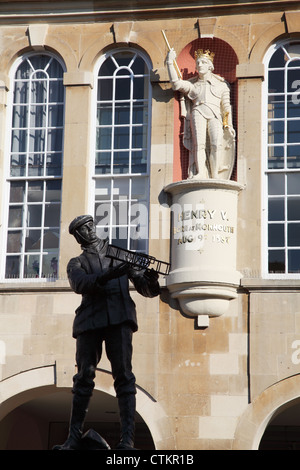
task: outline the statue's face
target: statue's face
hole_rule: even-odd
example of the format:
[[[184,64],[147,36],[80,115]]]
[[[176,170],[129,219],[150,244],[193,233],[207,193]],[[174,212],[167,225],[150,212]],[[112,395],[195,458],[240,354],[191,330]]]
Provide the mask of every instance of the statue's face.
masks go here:
[[[87,243],[91,243],[94,242],[97,238],[96,232],[96,228],[94,222],[91,220],[86,223],[80,226],[77,230],[78,235]]]
[[[212,68],[212,65],[210,60],[205,58],[198,58],[196,62],[196,68],[198,73],[202,75],[204,75],[209,72]]]

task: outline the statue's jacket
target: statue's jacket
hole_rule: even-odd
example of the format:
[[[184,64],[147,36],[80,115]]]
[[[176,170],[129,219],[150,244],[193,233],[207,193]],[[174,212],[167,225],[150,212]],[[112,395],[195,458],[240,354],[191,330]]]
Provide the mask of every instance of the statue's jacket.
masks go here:
[[[73,338],[86,331],[102,328],[112,325],[117,325],[126,322],[130,323],[133,331],[137,331],[138,327],[135,303],[132,299],[129,292],[129,280],[131,281],[138,292],[145,297],[153,297],[159,294],[159,282],[151,283],[144,276],[144,271],[138,270],[132,268],[129,273],[115,279],[109,281],[102,285],[99,281],[103,272],[110,266],[111,260],[105,256],[108,241],[99,240],[98,246],[83,248],[83,252],[77,257],[71,259],[68,263],[67,270],[69,282],[72,289],[75,293],[82,295],[82,300],[80,305],[75,312],[75,317],[73,325]]]

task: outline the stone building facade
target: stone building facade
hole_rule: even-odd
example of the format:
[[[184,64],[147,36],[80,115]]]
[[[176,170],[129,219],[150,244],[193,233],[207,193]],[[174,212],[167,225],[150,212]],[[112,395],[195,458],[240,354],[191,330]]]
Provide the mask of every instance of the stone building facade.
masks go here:
[[[168,283],[168,276],[160,276],[161,296],[147,300],[130,288],[137,307],[139,330],[134,335],[134,370],[137,381],[137,447],[141,449],[172,450],[253,450],[261,448],[298,449],[300,434],[300,293],[300,189],[300,132],[300,80],[300,9],[297,1],[205,2],[114,2],[112,7],[103,7],[102,2],[22,2],[0,2],[0,231],[1,255],[0,310],[0,449],[47,449],[64,437],[68,426],[72,380],[76,367],[72,322],[80,299],[71,290],[65,273],[68,260],[80,251],[68,231],[69,222],[77,215],[90,212],[97,216],[98,229],[135,229],[127,248],[142,248],[159,260],[170,262],[174,228],[171,221],[172,199],[167,188],[186,179],[186,156],[181,144],[182,128],[179,97],[172,91],[165,64],[167,49],[162,30],[177,53],[179,68],[189,78],[194,72],[190,51],[199,48],[217,49],[216,72],[230,82],[236,132],[236,160],[231,182],[238,186],[234,266],[239,282],[223,279],[221,284],[234,291],[223,314],[216,316],[210,311],[206,325],[196,316],[184,311]],[[113,445],[118,428],[118,415],[108,360],[104,358],[99,365],[88,421]],[[123,79],[144,80],[136,95],[118,96],[116,83],[109,99],[110,85],[103,81]],[[122,220],[108,220],[105,207],[117,207],[118,218],[141,199],[145,210]],[[222,271],[227,241],[214,232],[217,257],[212,263],[214,272]],[[109,121],[111,106],[119,107],[118,121]],[[142,244],[136,234],[139,226],[145,230]],[[134,109],[128,122],[124,116],[129,108]],[[111,240],[118,238],[112,230]]]

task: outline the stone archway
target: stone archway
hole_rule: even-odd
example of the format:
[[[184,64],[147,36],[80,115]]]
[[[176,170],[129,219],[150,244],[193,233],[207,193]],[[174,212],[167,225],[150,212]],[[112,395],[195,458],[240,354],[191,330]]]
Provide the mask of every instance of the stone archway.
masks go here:
[[[0,382],[0,450],[10,449],[15,450],[22,449],[43,450],[53,448],[56,439],[65,439],[68,426],[71,403],[71,388],[63,387],[57,387],[55,377],[55,366],[47,366],[25,371]],[[155,401],[147,392],[138,387],[137,392],[136,445],[148,449],[159,449],[170,448],[173,439],[169,420],[160,404]],[[119,419],[117,402],[112,384],[111,374],[103,370],[97,370],[96,385],[86,421],[87,428],[92,427],[102,435],[108,441],[110,445],[114,445],[119,433]]]
[[[37,394],[38,390],[32,390],[36,398],[29,399],[29,393],[25,394],[27,400],[7,414],[0,424],[0,450],[51,450],[55,444],[63,444],[68,434],[70,412],[72,396],[71,389],[58,389],[54,387],[46,387]],[[99,433],[108,443],[112,449],[118,443],[120,430],[119,425],[119,412],[116,398],[104,392],[95,389],[87,415],[84,430],[92,429]],[[155,446],[149,428],[137,412],[136,419],[136,447],[140,449],[153,450]]]
[[[279,382],[264,390],[248,407],[240,419],[235,435],[234,444],[234,450],[258,450],[263,436],[268,425],[277,414],[289,406],[293,404],[293,401],[298,400],[300,396],[300,375],[295,375]]]
[[[270,421],[267,426],[260,442],[259,450],[300,450],[300,397],[290,401],[279,408]]]

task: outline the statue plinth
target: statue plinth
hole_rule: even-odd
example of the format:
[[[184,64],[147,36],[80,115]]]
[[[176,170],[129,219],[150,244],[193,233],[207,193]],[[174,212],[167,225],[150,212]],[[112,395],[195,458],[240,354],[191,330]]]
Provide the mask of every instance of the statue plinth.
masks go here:
[[[171,258],[171,270],[167,279],[167,286],[173,298],[177,298],[183,312],[190,317],[198,317],[198,326],[208,326],[208,318],[222,315],[228,308],[230,300],[236,298],[241,275],[236,268],[237,224],[237,206],[238,194],[244,187],[233,181],[212,179],[200,180],[193,178],[168,185],[164,190],[172,196],[171,211],[172,215]]]

